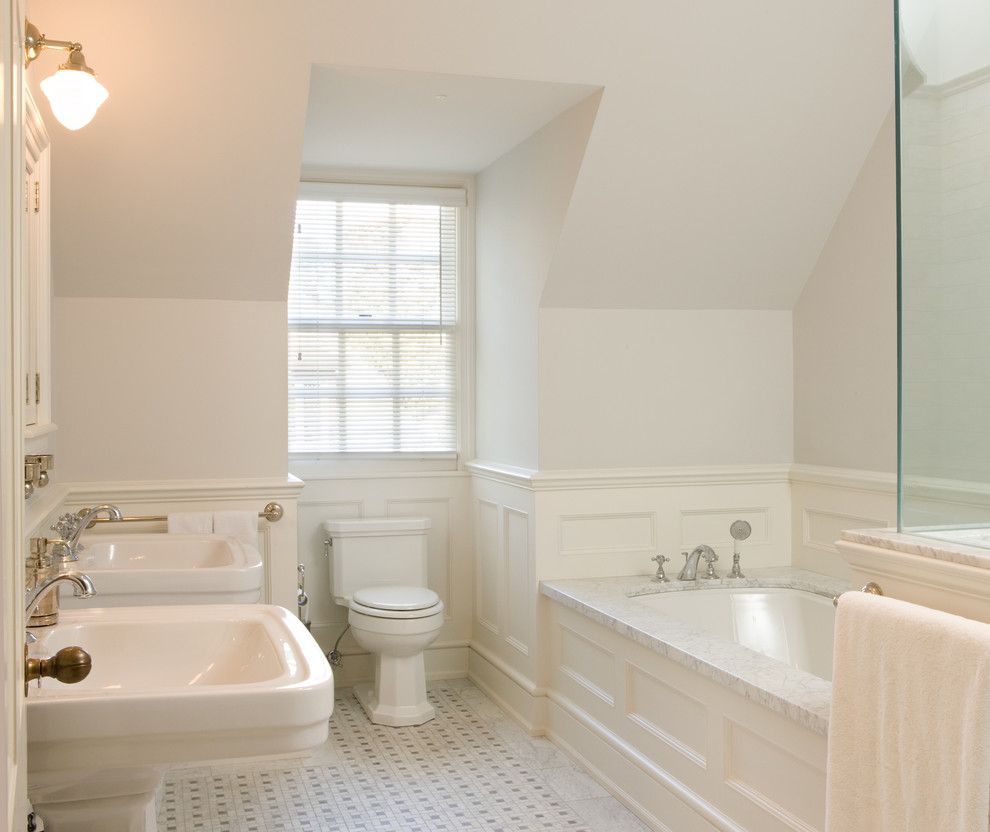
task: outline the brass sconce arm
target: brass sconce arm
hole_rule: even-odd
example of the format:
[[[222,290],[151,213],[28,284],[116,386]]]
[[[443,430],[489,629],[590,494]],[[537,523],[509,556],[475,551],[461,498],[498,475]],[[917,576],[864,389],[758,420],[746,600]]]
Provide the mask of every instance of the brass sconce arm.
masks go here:
[[[45,35],[32,23],[26,20],[25,29],[25,45],[26,65],[36,59],[44,49],[56,49],[71,52],[79,52],[83,49],[81,43],[70,41],[50,39]]]

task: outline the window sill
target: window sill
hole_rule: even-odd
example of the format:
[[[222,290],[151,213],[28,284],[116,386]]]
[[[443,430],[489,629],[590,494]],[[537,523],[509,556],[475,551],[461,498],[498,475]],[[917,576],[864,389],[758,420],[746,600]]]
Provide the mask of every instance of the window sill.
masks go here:
[[[299,454],[289,454],[289,471],[304,481],[337,478],[442,475],[461,471],[458,453],[422,454],[381,453],[375,454],[346,453],[321,455]]]

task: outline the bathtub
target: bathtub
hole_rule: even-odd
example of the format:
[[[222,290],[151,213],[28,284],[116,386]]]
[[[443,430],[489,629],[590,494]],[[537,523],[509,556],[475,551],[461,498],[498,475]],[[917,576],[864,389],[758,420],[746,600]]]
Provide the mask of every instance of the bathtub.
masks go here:
[[[745,579],[659,583],[642,576],[541,581],[549,650],[547,732],[606,776],[645,817],[654,817],[679,832],[811,832],[824,829],[826,743],[830,703],[834,616],[833,597],[850,588],[845,581],[790,568],[750,569]]]
[[[834,605],[829,598],[809,591],[787,588],[718,588],[699,592],[669,592],[637,597],[638,602],[714,635],[731,641],[825,680],[831,680],[834,624]]]

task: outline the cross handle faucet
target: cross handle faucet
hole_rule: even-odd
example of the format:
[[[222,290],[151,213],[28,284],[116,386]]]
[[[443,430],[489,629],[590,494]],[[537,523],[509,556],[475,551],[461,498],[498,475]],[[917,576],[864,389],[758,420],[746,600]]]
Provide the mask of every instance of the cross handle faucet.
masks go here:
[[[657,569],[653,580],[657,582],[668,582],[669,580],[664,571],[664,563],[670,562],[670,558],[658,553],[657,555],[650,559],[657,564]]]

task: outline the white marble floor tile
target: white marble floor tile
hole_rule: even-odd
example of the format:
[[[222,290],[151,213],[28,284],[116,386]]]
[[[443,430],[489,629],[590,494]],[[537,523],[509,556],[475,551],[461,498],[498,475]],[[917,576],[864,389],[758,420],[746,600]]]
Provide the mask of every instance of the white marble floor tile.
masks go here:
[[[579,770],[567,768],[552,768],[542,770],[540,774],[553,791],[563,799],[570,801],[593,797],[605,797],[609,795],[601,785],[587,774]]]
[[[649,827],[645,824],[634,814],[613,797],[594,798],[577,800],[569,802],[569,807],[593,829],[606,829],[610,832],[649,832]]]
[[[161,789],[158,810],[158,832],[475,832],[642,832],[637,820],[548,741],[530,737],[479,690],[464,679],[431,682],[428,695],[437,709],[437,718],[422,726],[395,729],[371,724],[348,689],[338,691],[329,741],[311,755],[279,760],[219,763],[172,769]]]

